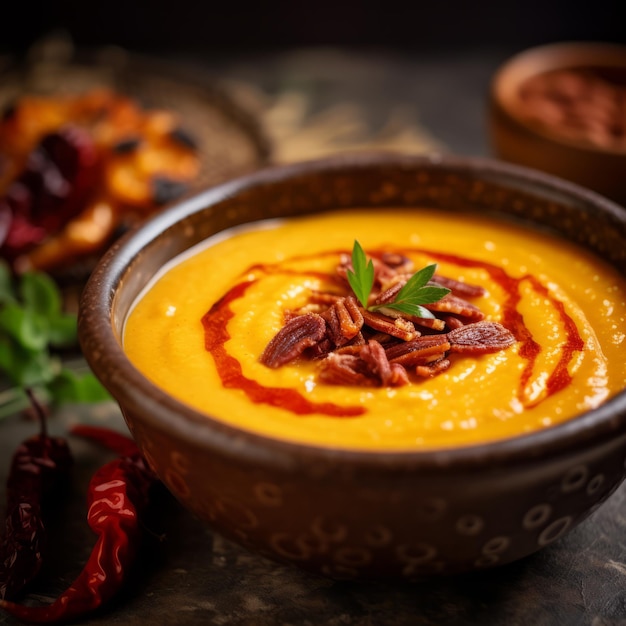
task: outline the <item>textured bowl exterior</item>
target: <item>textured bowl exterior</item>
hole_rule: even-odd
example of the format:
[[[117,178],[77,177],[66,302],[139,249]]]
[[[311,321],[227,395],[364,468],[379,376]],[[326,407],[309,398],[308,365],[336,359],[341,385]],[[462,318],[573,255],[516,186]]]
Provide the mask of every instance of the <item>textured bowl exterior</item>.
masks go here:
[[[626,187],[623,180],[626,169],[626,151],[606,150],[575,142],[530,125],[523,114],[524,104],[519,97],[519,88],[529,78],[545,72],[563,69],[601,67],[623,72],[626,78],[626,46],[595,43],[562,43],[533,48],[517,55],[504,64],[495,75],[491,85],[489,111],[489,128],[493,150],[496,156],[511,162],[538,169],[574,182],[598,192],[626,206]]]
[[[358,155],[271,169],[214,188],[168,211],[119,242],[100,262],[84,291],[79,320],[79,335],[88,362],[121,406],[130,429],[151,466],[181,503],[219,532],[256,552],[338,578],[419,578],[425,574],[469,571],[517,560],[558,539],[593,511],[623,480],[626,470],[626,394],[622,392],[603,406],[576,419],[544,431],[491,444],[430,452],[382,453],[326,449],[275,440],[224,425],[181,404],[147,381],[125,358],[120,341],[123,322],[136,295],[164,262],[206,237],[229,226],[261,218],[293,215],[350,207],[426,206],[449,211],[503,214],[554,230],[599,254],[626,275],[626,211],[597,195],[544,174],[486,160],[382,155]]]

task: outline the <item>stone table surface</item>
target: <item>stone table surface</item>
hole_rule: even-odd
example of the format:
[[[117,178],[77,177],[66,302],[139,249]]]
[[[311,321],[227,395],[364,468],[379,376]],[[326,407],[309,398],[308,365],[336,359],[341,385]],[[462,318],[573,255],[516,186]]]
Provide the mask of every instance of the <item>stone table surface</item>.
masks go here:
[[[626,623],[626,485],[622,485],[600,509],[565,537],[536,554],[514,564],[475,574],[449,578],[435,578],[412,584],[338,582],[258,557],[217,535],[187,513],[166,492],[158,495],[152,522],[152,534],[142,546],[138,563],[123,591],[109,606],[80,623],[133,625],[137,624],[295,625],[317,624],[346,625],[414,624],[427,626],[458,625],[606,626]],[[489,155],[485,121],[489,77],[510,51],[489,51],[413,56],[391,53],[324,50],[275,54],[249,59],[191,59],[210,75],[225,78],[263,93],[266,112],[284,92],[306,94],[305,107],[298,128],[306,130],[307,120],[348,102],[361,118],[361,142],[364,129],[375,135],[401,107],[404,128],[395,127],[396,138],[411,136],[405,147],[435,148],[463,154]],[[75,467],[73,482],[58,507],[57,518],[49,529],[53,538],[51,559],[29,597],[34,601],[49,602],[74,579],[90,552],[94,538],[86,523],[84,497],[91,474],[111,456],[88,443],[71,438]],[[51,418],[51,431],[64,435],[68,425],[79,421],[125,428],[117,406],[110,404],[59,408]],[[0,517],[3,513],[3,492],[10,459],[17,443],[33,433],[34,424],[17,415],[0,422]],[[305,149],[322,150],[309,135]],[[0,613],[0,625],[17,623]]]

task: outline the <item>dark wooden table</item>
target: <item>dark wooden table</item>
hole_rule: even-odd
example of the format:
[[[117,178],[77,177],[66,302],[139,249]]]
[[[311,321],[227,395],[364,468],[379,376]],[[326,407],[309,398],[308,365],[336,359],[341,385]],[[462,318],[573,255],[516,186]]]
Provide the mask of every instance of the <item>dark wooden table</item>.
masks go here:
[[[230,626],[249,624],[416,625],[603,626],[626,624],[626,485],[622,486],[598,511],[564,538],[525,560],[490,571],[453,578],[432,579],[412,584],[368,584],[332,581],[258,557],[216,535],[184,511],[167,493],[160,493],[152,530],[156,535],[147,539],[137,566],[123,592],[111,605],[82,623],[91,624],[212,624]],[[450,153],[489,155],[485,102],[490,76],[511,51],[493,50],[420,56],[335,51],[284,53],[249,59],[191,59],[209,73],[259,87],[273,99],[286,91],[306,94],[307,110],[305,120],[345,102],[354,105],[372,133],[383,126],[398,105],[411,112],[413,123],[428,134],[428,139]],[[48,602],[70,583],[88,556],[94,539],[86,524],[84,496],[91,473],[109,456],[87,443],[71,439],[76,462],[73,484],[59,507],[58,519],[52,526],[52,556],[41,580],[33,587],[32,599]],[[52,431],[63,434],[69,424],[79,421],[125,428],[116,405],[106,404],[92,407],[65,407],[52,416]],[[9,459],[17,443],[32,433],[34,425],[15,415],[0,424],[0,484],[4,486]],[[0,624],[16,623],[0,613]]]

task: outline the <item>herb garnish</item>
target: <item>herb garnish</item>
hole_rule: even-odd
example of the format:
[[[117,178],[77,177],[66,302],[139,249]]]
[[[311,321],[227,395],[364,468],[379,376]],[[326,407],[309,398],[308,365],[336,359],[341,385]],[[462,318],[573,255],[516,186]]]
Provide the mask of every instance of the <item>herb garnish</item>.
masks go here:
[[[57,286],[49,276],[40,272],[27,272],[15,281],[7,265],[0,262],[0,377],[5,378],[13,387],[0,391],[0,418],[26,408],[29,404],[25,389],[33,389],[44,402],[54,404],[66,402],[94,402],[111,398],[91,372],[68,367],[58,354],[59,350],[77,349],[77,329],[76,316],[62,311],[62,298]]]
[[[347,279],[355,295],[361,304],[366,310],[373,311],[384,309],[392,309],[410,315],[423,318],[434,318],[433,314],[427,309],[420,305],[436,303],[451,291],[449,289],[428,283],[436,271],[437,264],[429,265],[414,273],[398,293],[393,301],[377,305],[367,305],[374,281],[374,269],[372,260],[367,258],[359,242],[355,240],[352,252],[352,262],[353,270],[347,269]]]

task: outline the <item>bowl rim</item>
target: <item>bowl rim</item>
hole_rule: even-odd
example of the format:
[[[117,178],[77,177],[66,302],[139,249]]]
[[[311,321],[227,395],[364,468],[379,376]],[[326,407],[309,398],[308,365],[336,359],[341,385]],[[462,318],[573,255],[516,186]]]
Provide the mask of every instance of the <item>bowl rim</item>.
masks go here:
[[[523,50],[515,54],[499,66],[492,78],[490,85],[490,92],[492,103],[527,132],[559,145],[591,155],[611,155],[617,158],[626,157],[626,148],[602,147],[561,136],[555,132],[551,132],[539,125],[532,124],[520,113],[523,106],[519,98],[519,87],[531,77],[556,70],[585,66],[621,67],[626,71],[626,45],[610,42],[588,41],[566,41],[541,45]]]
[[[79,308],[79,339],[87,363],[121,406],[162,431],[183,439],[192,445],[253,462],[292,467],[341,459],[355,468],[397,471],[418,468],[422,471],[461,470],[490,466],[532,463],[548,455],[556,457],[607,443],[618,435],[626,433],[626,389],[615,395],[599,407],[567,421],[532,433],[480,444],[421,450],[371,450],[323,446],[276,438],[239,428],[196,410],[170,396],[148,380],[126,357],[113,326],[111,314],[115,293],[129,265],[154,238],[164,237],[167,230],[184,218],[238,194],[265,185],[279,184],[294,177],[337,170],[383,166],[404,168],[419,167],[480,173],[500,181],[533,188],[536,193],[557,194],[599,208],[626,223],[626,209],[592,191],[550,175],[529,168],[480,157],[378,153],[360,153],[330,157],[291,164],[267,167],[204,191],[173,206],[132,230],[114,244],[100,260],[83,290]]]

